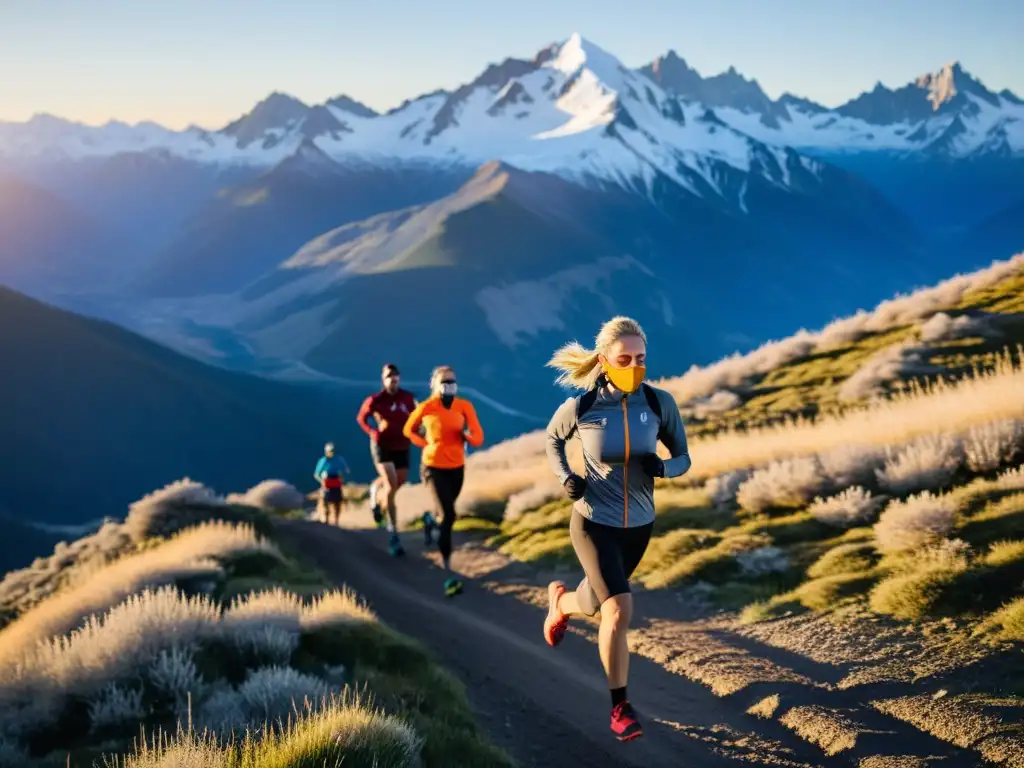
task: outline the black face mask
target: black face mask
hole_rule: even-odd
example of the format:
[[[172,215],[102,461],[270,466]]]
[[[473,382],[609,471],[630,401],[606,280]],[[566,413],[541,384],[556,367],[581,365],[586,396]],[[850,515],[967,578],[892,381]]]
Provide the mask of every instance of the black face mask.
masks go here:
[[[444,407],[445,407],[450,409],[454,400],[454,395],[442,395],[440,399]]]

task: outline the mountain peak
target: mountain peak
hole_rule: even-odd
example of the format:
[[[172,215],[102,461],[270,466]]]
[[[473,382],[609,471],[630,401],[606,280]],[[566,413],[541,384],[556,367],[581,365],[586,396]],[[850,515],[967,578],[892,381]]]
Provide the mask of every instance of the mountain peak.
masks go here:
[[[939,71],[921,76],[916,79],[915,84],[920,88],[928,90],[928,99],[931,103],[933,110],[938,110],[942,105],[951,101],[958,94],[957,81],[963,76],[963,71],[958,61],[954,60],[944,65]]]
[[[680,95],[686,96],[695,92],[699,83],[703,80],[697,71],[690,67],[684,58],[678,55],[674,49],[670,49],[667,53],[654,59],[651,63],[640,69],[641,72],[660,85]]]
[[[264,99],[257,103],[252,110],[223,128],[220,132],[236,138],[239,146],[244,147],[253,142],[267,137],[269,131],[287,129],[305,118],[309,113],[311,108],[299,99],[281,92],[275,91]]]
[[[295,151],[280,162],[268,173],[275,174],[286,173],[293,174],[297,173],[312,177],[335,175],[341,171],[341,166],[328,155],[318,146],[313,138],[306,136],[299,144]]]
[[[979,81],[965,71],[958,60],[951,60],[936,72],[918,77],[914,84],[919,88],[928,92],[927,98],[935,112],[939,111],[943,106],[953,103],[959,94],[971,94],[994,105],[998,105],[998,98]]]
[[[761,122],[771,128],[779,128],[779,119],[787,119],[785,107],[772,102],[755,79],[748,79],[732,65],[726,71],[704,78],[672,50],[647,65],[639,71],[657,83],[669,93],[681,98],[699,102],[709,107],[732,108],[747,114],[753,113],[761,116]]]
[[[583,37],[578,32],[574,32],[559,48],[557,54],[551,61],[552,67],[568,74],[574,73],[585,67],[591,71],[601,80],[610,80],[614,82],[620,78],[620,73],[624,68],[621,62],[614,56],[595,44]]]
[[[842,115],[860,119],[876,125],[891,125],[904,122],[917,123],[936,115],[959,114],[964,110],[978,109],[967,96],[996,107],[1000,105],[999,97],[987,89],[983,84],[968,73],[957,60],[950,60],[937,71],[922,75],[902,87],[891,89],[878,82],[872,91],[863,93],[835,110]]]
[[[348,113],[359,117],[370,118],[379,116],[379,113],[366,105],[344,94],[341,94],[328,100],[325,105]]]

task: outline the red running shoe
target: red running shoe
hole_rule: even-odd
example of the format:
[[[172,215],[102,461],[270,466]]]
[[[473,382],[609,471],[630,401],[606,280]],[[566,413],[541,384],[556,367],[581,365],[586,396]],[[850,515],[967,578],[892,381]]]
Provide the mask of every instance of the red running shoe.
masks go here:
[[[619,741],[626,742],[641,737],[643,733],[642,725],[638,722],[636,712],[628,701],[613,706],[611,714],[611,729]]]
[[[546,642],[553,647],[559,644],[563,639],[569,620],[569,616],[561,612],[558,607],[558,601],[560,597],[566,590],[564,584],[558,581],[554,581],[549,584],[549,611],[544,623],[543,631]]]

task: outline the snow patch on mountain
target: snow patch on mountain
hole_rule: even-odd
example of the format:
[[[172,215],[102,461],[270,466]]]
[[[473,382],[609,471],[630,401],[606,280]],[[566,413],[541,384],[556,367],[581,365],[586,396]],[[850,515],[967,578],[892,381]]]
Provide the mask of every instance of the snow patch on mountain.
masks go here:
[[[566,329],[562,316],[567,300],[583,291],[590,292],[595,300],[613,307],[614,301],[601,287],[602,282],[610,279],[615,273],[639,270],[650,276],[650,271],[634,258],[628,257],[603,257],[591,264],[581,265],[558,271],[542,279],[516,282],[482,288],[475,296],[476,302],[484,313],[489,327],[501,343],[513,350],[518,346],[529,343],[530,339],[544,331],[560,331]]]

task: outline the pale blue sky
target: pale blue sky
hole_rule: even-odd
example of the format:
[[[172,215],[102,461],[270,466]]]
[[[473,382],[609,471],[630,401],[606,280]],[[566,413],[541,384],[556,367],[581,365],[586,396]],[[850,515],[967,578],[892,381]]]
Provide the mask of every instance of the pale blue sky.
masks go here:
[[[1024,0],[555,0],[279,0],[0,0],[0,120],[23,120],[40,111],[99,125],[112,117],[130,122],[151,119],[177,129],[191,123],[219,128],[275,89],[314,103],[343,92],[381,110],[434,88],[453,88],[477,75],[488,64],[510,56],[529,57],[545,44],[564,39],[575,31],[636,67],[673,48],[705,76],[734,65],[748,77],[755,76],[772,98],[787,90],[833,106],[880,82],[898,86],[955,58],[995,91],[1007,87],[1024,97]]]

